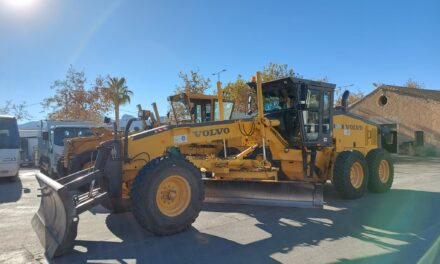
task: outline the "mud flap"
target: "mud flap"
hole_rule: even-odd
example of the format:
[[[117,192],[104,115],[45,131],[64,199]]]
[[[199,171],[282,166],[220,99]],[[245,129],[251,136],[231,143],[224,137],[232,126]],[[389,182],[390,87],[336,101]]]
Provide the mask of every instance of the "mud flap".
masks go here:
[[[49,258],[54,258],[72,250],[77,233],[78,219],[74,199],[67,187],[62,185],[56,181],[41,173],[38,173],[36,177],[41,188],[41,200],[39,209],[31,221],[33,228],[37,235]]]
[[[204,179],[205,193],[205,202],[220,203],[245,204],[256,205],[289,207],[312,208],[322,208],[324,203],[323,196],[323,188],[322,184],[317,184],[302,182],[272,182],[250,181],[236,181],[216,180]]]

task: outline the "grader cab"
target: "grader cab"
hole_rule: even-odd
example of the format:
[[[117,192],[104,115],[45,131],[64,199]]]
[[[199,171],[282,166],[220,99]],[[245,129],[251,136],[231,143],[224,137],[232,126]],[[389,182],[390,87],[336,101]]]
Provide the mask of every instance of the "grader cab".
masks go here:
[[[223,119],[227,120],[231,119],[234,107],[234,103],[231,101],[219,100],[218,96],[202,94],[180,93],[167,98],[170,103],[172,112],[172,122],[176,124],[191,123],[200,123],[220,120],[220,108],[223,107]],[[171,118],[171,113],[169,115]]]
[[[185,123],[166,125],[103,142],[99,145],[95,165],[91,170],[83,170],[54,181],[40,172],[37,179],[41,187],[41,205],[33,219],[32,224],[49,258],[65,254],[73,248],[80,214],[98,204],[109,204],[115,209],[128,206],[139,224],[154,234],[169,235],[185,230],[195,221],[201,209],[203,201],[284,206],[323,207],[323,184],[330,180],[342,197],[349,199],[359,198],[368,190],[375,192],[384,192],[390,189],[393,179],[393,164],[387,152],[380,148],[378,126],[343,111],[334,113],[333,98],[335,85],[296,78],[288,78],[262,83],[261,76],[258,72],[256,81],[249,84],[257,93],[257,116],[235,120],[224,120],[224,115],[220,113],[218,121]],[[218,151],[223,151],[225,155],[216,155]],[[84,185],[88,191],[80,191]],[[234,153],[229,152],[230,148],[235,148]]]

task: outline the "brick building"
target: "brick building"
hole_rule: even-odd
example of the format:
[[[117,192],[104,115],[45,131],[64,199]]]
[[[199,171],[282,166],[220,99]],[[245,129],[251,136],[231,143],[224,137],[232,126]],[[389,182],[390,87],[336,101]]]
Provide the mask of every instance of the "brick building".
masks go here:
[[[440,154],[440,91],[436,90],[420,89],[388,85],[382,85],[360,100],[349,107],[349,111],[367,118],[381,124],[388,124],[396,137],[393,139],[395,146],[395,150],[400,153],[408,151],[411,154],[418,151],[428,155]]]

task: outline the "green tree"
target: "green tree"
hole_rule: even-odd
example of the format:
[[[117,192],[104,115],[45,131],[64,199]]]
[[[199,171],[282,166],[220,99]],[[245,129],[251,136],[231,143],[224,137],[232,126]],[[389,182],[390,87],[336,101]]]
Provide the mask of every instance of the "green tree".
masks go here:
[[[64,80],[55,80],[49,89],[56,91],[54,95],[43,100],[42,104],[43,109],[52,111],[48,115],[49,119],[59,120],[80,121],[93,121],[97,122],[101,121],[103,117],[109,110],[111,105],[105,92],[103,92],[103,78],[99,75],[92,84],[88,84],[84,71],[77,71],[70,65]]]
[[[119,128],[119,107],[128,103],[130,103],[131,96],[133,95],[133,92],[129,90],[126,84],[126,78],[109,77],[109,79],[107,83],[108,87],[109,96],[114,108],[115,116],[115,121],[118,128]]]
[[[269,81],[282,78],[289,77],[300,77],[299,75],[295,73],[294,69],[289,67],[288,64],[277,64],[270,62],[268,65],[264,66],[262,71],[261,73],[263,82],[264,81]]]
[[[241,75],[238,75],[236,80],[233,82],[229,82],[224,86],[223,90],[223,94],[225,99],[231,100],[235,103],[234,108],[234,112],[239,113],[246,113],[250,111],[248,110],[256,111],[256,103],[251,106],[252,109],[248,109],[248,101],[249,95],[253,97],[254,103],[256,99],[256,94],[251,87],[248,86],[246,81],[242,77]]]
[[[205,77],[197,70],[190,70],[189,74],[184,72],[179,72],[179,77],[182,83],[176,86],[175,94],[185,93],[190,95],[193,94],[204,94],[211,85],[211,81],[209,78]],[[169,105],[170,120],[174,120],[179,119],[179,120],[184,119],[189,116],[188,110],[186,107],[186,102],[179,103],[177,102],[173,104],[176,114],[175,118],[174,113]]]
[[[210,83],[210,79],[205,77],[199,73],[199,71],[190,70],[190,72],[188,73],[180,72],[179,75],[180,80],[181,79],[182,83],[176,87],[176,94],[179,93],[183,92],[190,93],[199,93],[203,94],[211,85]]]
[[[256,102],[256,94],[255,90],[250,88],[240,74],[234,82],[227,83],[223,90],[225,98],[235,101],[234,112],[239,113],[246,113],[250,110],[255,113],[256,109],[256,105],[255,103],[251,105],[251,109],[248,109],[248,99],[250,95],[253,99],[252,102]],[[262,79],[264,82],[287,77],[300,77],[295,71],[286,64],[281,64],[269,63],[268,65],[264,66],[261,72]]]

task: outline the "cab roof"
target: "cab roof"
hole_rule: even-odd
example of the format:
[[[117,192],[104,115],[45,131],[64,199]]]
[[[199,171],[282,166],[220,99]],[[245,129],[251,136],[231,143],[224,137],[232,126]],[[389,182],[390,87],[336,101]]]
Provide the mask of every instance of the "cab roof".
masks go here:
[[[262,83],[263,89],[264,90],[272,89],[276,90],[277,89],[284,88],[287,86],[294,86],[302,84],[306,84],[310,86],[318,87],[322,87],[322,88],[334,90],[336,86],[335,84],[324,82],[304,79],[300,78],[290,77],[284,77],[286,78],[282,78],[270,81],[264,82]],[[256,89],[257,86],[255,82],[249,82],[248,84],[251,88]]]

